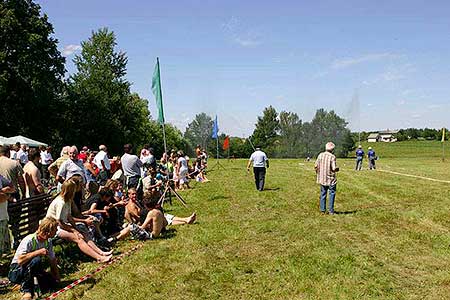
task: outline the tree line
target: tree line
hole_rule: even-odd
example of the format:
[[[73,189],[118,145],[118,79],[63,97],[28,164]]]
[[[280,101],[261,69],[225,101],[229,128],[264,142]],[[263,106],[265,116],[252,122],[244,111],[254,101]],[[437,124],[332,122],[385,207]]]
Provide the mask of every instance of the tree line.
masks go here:
[[[121,154],[123,144],[132,142],[137,148],[150,143],[158,156],[163,152],[163,129],[151,116],[148,106],[148,101],[130,90],[131,83],[126,80],[128,58],[125,53],[117,50],[116,34],[105,27],[92,32],[91,36],[81,43],[81,52],[74,57],[75,72],[66,77],[65,59],[58,49],[58,40],[53,36],[54,30],[46,15],[41,13],[40,6],[31,0],[5,0],[0,2],[0,120],[0,134],[5,136],[24,135],[60,147],[68,143],[81,146],[86,145],[92,148],[100,144],[107,144],[112,153]],[[303,122],[295,112],[278,111],[269,105],[258,118],[253,133],[249,138],[229,137],[230,150],[223,150],[222,145],[226,136],[223,132],[219,137],[219,156],[224,157],[248,157],[256,145],[260,146],[272,157],[313,157],[323,150],[324,144],[330,140],[336,143],[336,155],[344,157],[354,149],[354,141],[359,140],[347,127],[347,122],[333,111],[318,109],[311,122]],[[183,149],[192,154],[197,145],[207,149],[211,156],[216,156],[216,140],[211,138],[213,119],[205,113],[199,113],[183,132],[171,124],[165,126],[168,148]],[[413,138],[440,139],[440,131],[433,129],[409,129],[399,131],[396,138],[404,140]],[[366,140],[368,133],[363,132],[360,137]]]
[[[226,135],[222,134],[219,138],[220,143],[219,152],[219,156],[224,157],[248,157],[253,151],[255,147],[260,146],[271,157],[287,158],[314,157],[319,153],[323,151],[325,143],[332,140],[336,145],[335,153],[340,157],[346,157],[349,152],[354,149],[354,143],[350,131],[347,127],[347,122],[333,111],[327,111],[323,109],[317,110],[315,115],[311,122],[303,122],[296,113],[284,111],[279,113],[271,106],[264,109],[262,116],[259,116],[252,135],[248,138],[230,137],[230,147],[229,151],[223,150],[222,145]],[[212,139],[211,135],[213,124],[212,118],[204,113],[196,115],[194,119],[188,126],[186,130],[185,137],[190,146],[199,145],[207,148],[212,155],[216,156],[216,140]]]

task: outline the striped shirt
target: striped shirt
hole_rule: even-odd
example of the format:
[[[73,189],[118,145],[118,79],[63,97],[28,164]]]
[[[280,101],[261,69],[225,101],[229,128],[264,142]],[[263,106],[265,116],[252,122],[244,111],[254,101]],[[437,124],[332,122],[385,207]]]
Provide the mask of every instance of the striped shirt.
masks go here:
[[[319,154],[319,155],[315,163],[315,165],[317,176],[317,183],[326,186],[335,185],[337,181],[336,176],[336,156],[329,152],[323,152]]]

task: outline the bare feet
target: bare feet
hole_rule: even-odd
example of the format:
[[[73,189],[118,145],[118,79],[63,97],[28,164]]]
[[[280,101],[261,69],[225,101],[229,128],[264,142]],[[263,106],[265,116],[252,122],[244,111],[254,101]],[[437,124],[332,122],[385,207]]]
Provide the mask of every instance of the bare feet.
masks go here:
[[[189,218],[188,216],[188,220],[187,224],[191,224],[195,222],[196,218],[196,213],[194,212]]]
[[[27,292],[28,293],[23,293],[23,294],[21,299],[24,300],[31,300],[33,299],[32,294]]]
[[[109,256],[100,256],[102,257],[96,260],[100,263],[106,263],[110,261],[112,257],[112,255],[107,255]]]
[[[113,251],[114,250],[111,250],[107,252],[103,252],[103,254],[101,255],[106,256],[112,255]]]

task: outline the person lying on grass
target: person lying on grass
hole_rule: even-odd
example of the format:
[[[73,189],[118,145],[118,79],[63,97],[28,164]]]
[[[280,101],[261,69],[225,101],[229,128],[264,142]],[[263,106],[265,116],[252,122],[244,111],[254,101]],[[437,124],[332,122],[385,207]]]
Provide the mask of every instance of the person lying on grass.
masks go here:
[[[159,236],[163,230],[165,230],[168,225],[181,225],[194,223],[196,219],[196,215],[195,211],[190,217],[179,217],[164,213],[162,209],[158,204],[158,198],[148,194],[146,194],[143,200],[145,206],[148,210],[145,220],[142,225],[132,224],[123,229],[118,236],[108,239],[109,242],[113,242],[124,239],[131,234],[135,239],[144,240],[155,238]]]
[[[71,203],[73,200],[77,188],[77,184],[74,180],[68,179],[62,185],[61,192],[51,203],[47,211],[46,217],[51,217],[57,220],[58,224],[58,229],[56,234],[59,238],[76,243],[80,250],[85,254],[95,259],[99,262],[107,262],[111,260],[113,251],[105,252],[98,248],[96,244],[87,236],[77,230],[75,222],[86,222],[86,219],[80,219],[72,217],[71,208]]]
[[[21,285],[21,291],[23,292],[22,299],[32,299],[36,291],[34,289],[34,277],[41,279],[40,281],[48,286],[52,285],[60,280],[60,277],[55,256],[53,249],[52,240],[56,233],[58,224],[54,218],[48,217],[42,220],[36,232],[25,237],[20,243],[16,251],[10,267],[8,277],[11,282]],[[45,271],[46,266],[45,261],[49,261],[52,277],[51,279]]]

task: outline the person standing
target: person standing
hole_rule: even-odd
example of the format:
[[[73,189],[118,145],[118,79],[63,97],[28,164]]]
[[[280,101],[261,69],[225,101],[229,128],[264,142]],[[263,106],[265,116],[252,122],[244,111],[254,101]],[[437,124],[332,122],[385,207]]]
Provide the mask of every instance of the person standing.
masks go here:
[[[336,158],[333,153],[335,148],[335,144],[331,142],[328,142],[325,147],[326,151],[319,154],[315,163],[315,167],[317,178],[317,183],[321,185],[320,200],[320,209],[321,213],[326,213],[326,205],[327,195],[329,191],[329,207],[328,211],[330,215],[334,214],[334,204],[335,200],[337,179],[336,178],[336,174],[339,170],[336,164]]]
[[[53,160],[51,153],[52,151],[52,147],[50,146],[46,147],[42,146],[42,148],[40,152],[41,174],[43,179],[48,180],[50,179],[50,174],[48,170],[49,167]]]
[[[40,156],[40,153],[34,149],[30,149],[28,156],[29,156],[29,161],[25,165],[23,169],[24,173],[23,175],[25,183],[26,189],[26,193],[25,195],[27,198],[44,193],[44,189],[41,180],[41,174],[38,168]]]
[[[19,151],[17,153],[17,161],[18,159],[23,168],[24,166],[28,161],[28,156],[27,145],[23,144],[22,144]]]
[[[369,170],[376,169],[375,162],[377,158],[375,152],[372,148],[373,147],[369,147],[368,150],[367,157],[368,155],[369,166]]]
[[[141,177],[141,168],[143,165],[142,161],[135,155],[132,154],[133,148],[131,144],[125,144],[124,147],[124,152],[125,152],[121,158],[121,163],[123,172],[126,178],[126,182],[127,188],[137,188],[139,184],[139,181]]]
[[[247,167],[247,172],[249,172],[251,163],[253,163],[253,169],[255,180],[256,189],[259,191],[263,191],[265,182],[266,167],[269,168],[269,161],[266,154],[262,151],[261,151],[260,147],[256,147],[255,152],[252,153],[248,162]]]
[[[11,182],[15,190],[15,191],[11,196],[17,200],[21,200],[21,196],[25,196],[25,183],[23,179],[23,169],[19,162],[15,160],[10,159],[10,151],[8,146],[0,146],[0,174]]]
[[[109,175],[111,167],[107,153],[107,147],[104,145],[100,145],[99,148],[100,151],[97,154],[94,159],[94,162],[97,166],[99,170],[98,181],[100,185],[104,185],[109,177]]]
[[[8,207],[8,201],[10,198],[10,194],[14,193],[15,189],[10,181],[6,178],[0,175],[0,258],[4,254],[9,254],[10,250],[11,243],[10,238],[10,234],[8,228],[8,223],[9,219],[7,207]]]
[[[365,153],[364,152],[361,145],[359,145],[356,151],[356,165],[355,170],[360,171],[362,167],[362,163],[364,156]]]

